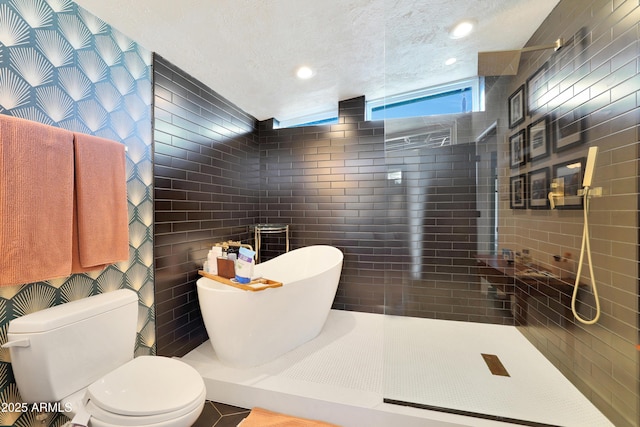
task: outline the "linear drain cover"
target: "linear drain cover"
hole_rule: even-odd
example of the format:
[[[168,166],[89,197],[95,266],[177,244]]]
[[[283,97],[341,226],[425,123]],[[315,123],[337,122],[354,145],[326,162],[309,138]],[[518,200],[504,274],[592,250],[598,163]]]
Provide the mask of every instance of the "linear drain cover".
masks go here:
[[[508,372],[502,363],[499,359],[497,355],[480,353],[482,356],[489,369],[493,375],[504,376],[510,377]]]

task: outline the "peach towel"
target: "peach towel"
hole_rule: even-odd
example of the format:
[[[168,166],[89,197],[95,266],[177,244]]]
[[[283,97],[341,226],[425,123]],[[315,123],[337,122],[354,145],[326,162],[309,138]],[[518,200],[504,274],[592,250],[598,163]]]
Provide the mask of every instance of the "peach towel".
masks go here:
[[[241,422],[238,427],[340,427],[336,425],[324,422],[289,416],[259,408],[256,407],[252,409],[248,417]]]
[[[6,115],[0,114],[0,286],[16,285],[66,276],[71,273],[73,191],[74,168],[73,161],[73,133],[66,130]]]
[[[129,259],[128,215],[125,158],[125,149],[123,144],[99,137],[75,133],[75,185],[77,209],[77,225],[78,251],[77,259],[74,251],[74,273],[92,269],[101,268],[105,265]]]

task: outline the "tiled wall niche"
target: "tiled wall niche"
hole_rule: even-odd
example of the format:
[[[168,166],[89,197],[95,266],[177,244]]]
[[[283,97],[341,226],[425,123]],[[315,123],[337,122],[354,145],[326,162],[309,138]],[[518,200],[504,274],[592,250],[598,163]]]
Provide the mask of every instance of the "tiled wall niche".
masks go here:
[[[155,354],[155,323],[153,277],[153,223],[151,140],[151,53],[107,24],[70,1],[52,2],[41,0],[22,2],[0,0],[0,103],[0,114],[6,114],[78,132],[96,135],[124,143],[128,149],[126,156],[130,246],[130,260],[112,265],[97,273],[77,274],[69,277],[17,286],[0,288],[0,343],[6,342],[8,324],[14,318],[52,306],[121,288],[134,289],[140,296],[136,355]],[[0,352],[0,401],[4,403],[22,403],[10,366],[9,351],[3,348]],[[0,425],[39,425],[34,411],[25,413],[1,411]],[[62,425],[68,419],[52,413],[46,424],[52,426]],[[9,26],[16,31],[4,31]]]
[[[592,199],[590,219],[593,259],[603,315],[595,326],[582,325],[563,312],[570,295],[558,291],[554,297],[542,295],[532,288],[528,290],[530,305],[519,327],[526,337],[618,426],[638,426],[640,422],[640,405],[637,344],[638,336],[638,147],[640,77],[638,71],[640,49],[638,27],[640,8],[635,0],[622,1],[604,0],[562,0],[529,41],[529,45],[544,44],[563,36],[568,45],[556,53],[549,51],[524,55],[519,72],[510,83],[510,94],[538,70],[545,69],[548,75],[540,83],[539,116],[574,113],[582,129],[583,144],[560,151],[518,169],[511,169],[508,164],[509,155],[507,142],[502,147],[501,188],[507,192],[509,177],[585,156],[588,146],[600,146],[593,186],[603,187],[604,197]],[[502,198],[500,215],[501,247],[530,248],[536,260],[546,265],[551,263],[551,255],[572,252],[574,260],[578,257],[582,234],[583,210],[510,210],[508,201]],[[593,294],[585,288],[579,295],[579,311],[583,317],[593,318]],[[527,115],[525,122],[517,128],[500,130],[504,139],[537,119]],[[581,280],[589,284],[588,270],[585,263]]]
[[[155,242],[157,341],[158,354],[180,357],[207,339],[198,304],[195,283],[209,248],[213,243],[230,240],[249,242],[249,226],[259,222],[259,153],[255,131],[255,120],[160,56],[154,55],[154,114]]]

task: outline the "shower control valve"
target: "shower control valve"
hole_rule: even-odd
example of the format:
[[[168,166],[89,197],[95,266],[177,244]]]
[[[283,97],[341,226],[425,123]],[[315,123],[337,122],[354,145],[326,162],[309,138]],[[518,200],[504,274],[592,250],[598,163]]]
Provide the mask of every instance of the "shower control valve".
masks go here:
[[[552,191],[548,193],[548,197],[550,204],[550,208],[555,210],[556,205],[560,206],[564,206],[564,182],[563,178],[555,178],[550,185]]]
[[[594,188],[589,188],[588,198],[589,197],[601,197],[602,195],[602,187],[596,187]],[[585,188],[578,190],[578,196],[583,197],[585,192]]]

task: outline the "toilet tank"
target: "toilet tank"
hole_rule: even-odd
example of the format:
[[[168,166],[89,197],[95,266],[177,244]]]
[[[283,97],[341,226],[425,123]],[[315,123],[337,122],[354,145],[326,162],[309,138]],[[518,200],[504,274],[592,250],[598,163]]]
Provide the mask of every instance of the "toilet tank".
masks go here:
[[[86,387],[112,370],[133,359],[137,328],[138,300],[137,294],[130,290],[119,290],[67,303],[20,317],[11,321],[8,330],[8,342],[3,346],[10,349],[12,367],[22,400],[27,403],[58,401]]]

